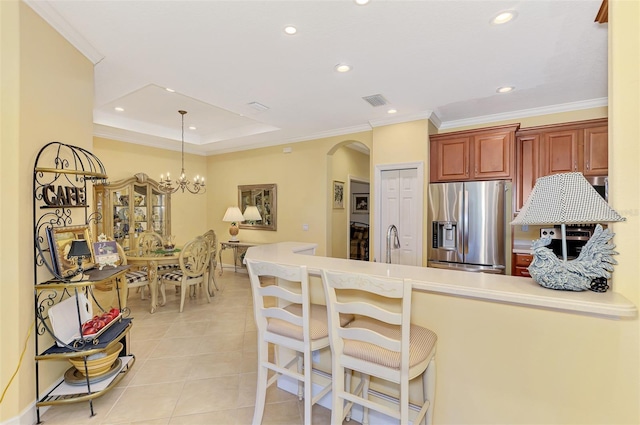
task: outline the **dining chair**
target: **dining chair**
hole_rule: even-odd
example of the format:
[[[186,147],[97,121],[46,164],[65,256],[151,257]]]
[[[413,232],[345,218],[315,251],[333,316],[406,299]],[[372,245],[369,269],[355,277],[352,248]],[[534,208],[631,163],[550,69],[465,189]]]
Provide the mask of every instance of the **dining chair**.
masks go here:
[[[165,297],[165,286],[169,283],[181,288],[180,305],[180,312],[183,311],[187,290],[198,285],[206,283],[205,277],[209,264],[209,259],[211,252],[207,241],[203,236],[199,236],[185,244],[180,253],[179,258],[179,269],[167,272],[162,275],[160,279],[160,291],[164,301]],[[205,292],[208,302],[210,302],[210,296],[207,288]],[[195,296],[195,292],[191,296]]]
[[[147,269],[143,270],[137,270],[127,271],[125,274],[125,282],[127,286],[127,299],[129,294],[129,290],[133,288],[139,288],[141,295],[141,299],[145,300],[144,290],[149,288],[149,279]],[[127,259],[125,251],[120,244],[116,242],[117,249],[119,257],[118,265],[127,265]],[[166,302],[166,298],[165,294],[162,294],[163,300],[163,306]]]
[[[210,295],[214,295],[216,293],[211,291],[211,285],[215,286],[215,290],[219,291],[215,278],[215,270],[217,266],[217,252],[218,240],[215,231],[212,229],[204,233],[204,238],[208,241],[210,249],[210,256],[208,272],[207,284],[207,288],[210,292]]]
[[[137,247],[144,253],[152,253],[155,251],[163,249],[163,239],[161,235],[156,232],[152,231],[146,231],[140,233],[137,238]],[[158,265],[157,269],[159,273],[164,271],[173,270],[177,269],[179,267],[177,263],[171,264],[162,264]],[[146,266],[141,269],[146,271]]]
[[[298,381],[298,399],[304,399],[304,424],[311,424],[312,406],[331,390],[330,382],[313,396],[312,373],[317,371],[313,368],[312,353],[329,346],[327,315],[326,306],[310,303],[309,280],[306,266],[297,266],[264,262],[247,259],[246,263],[250,279],[254,305],[254,313],[258,334],[258,363],[257,386],[253,424],[261,424],[263,416],[267,389],[283,375]],[[295,351],[295,356],[285,364],[281,364],[279,346]],[[273,344],[275,349],[274,361],[269,360],[269,344]],[[268,379],[269,370],[276,373]],[[345,323],[353,317],[344,316]]]
[[[437,336],[432,330],[410,323],[412,286],[410,280],[341,272],[322,270],[322,278],[327,304],[333,376],[339,376],[345,369],[360,372],[361,380],[353,391],[339,379],[333,379],[332,406],[332,422],[341,424],[346,412],[350,412],[354,404],[362,405],[363,409],[363,424],[369,424],[369,408],[399,420],[402,425],[408,424],[410,407],[409,392],[409,380],[422,376],[422,402],[415,410],[420,410],[412,420],[415,425],[424,419],[427,425],[432,423],[435,386],[435,360]],[[378,395],[369,389],[371,376],[399,385],[399,396],[396,400],[397,409],[393,409],[388,405],[370,399],[369,395]],[[339,316],[343,314],[353,314],[357,317],[347,325],[341,325]],[[385,394],[383,398],[389,400],[393,398]]]

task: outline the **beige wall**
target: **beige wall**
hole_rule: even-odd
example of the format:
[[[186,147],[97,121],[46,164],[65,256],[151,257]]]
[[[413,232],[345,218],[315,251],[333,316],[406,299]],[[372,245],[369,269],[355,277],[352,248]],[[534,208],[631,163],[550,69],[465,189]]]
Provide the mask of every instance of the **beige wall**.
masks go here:
[[[166,175],[168,171],[175,178],[180,175],[181,165],[181,152],[155,148],[95,137],[93,152],[103,163],[109,176],[110,182],[129,178],[138,173],[146,173],[151,179],[158,181],[161,174]],[[207,192],[203,195],[196,195],[179,191],[171,195],[172,204],[171,211],[171,233],[176,236],[176,244],[181,245],[196,236],[204,233],[210,228],[208,223],[207,198],[209,193],[219,190],[219,183],[214,180],[205,178]],[[192,181],[196,175],[207,176],[207,158],[199,155],[185,154],[185,172]],[[176,125],[180,124],[176,113]],[[180,144],[176,141],[177,146],[180,150]]]
[[[33,332],[28,339],[34,318],[33,293],[33,265],[32,182],[35,157],[39,150],[50,141],[58,141],[91,149],[92,140],[93,76],[93,65],[28,7],[23,2],[1,1],[0,5],[2,52],[2,138],[1,142],[2,200],[0,207],[0,235],[4,242],[0,248],[2,279],[0,302],[0,380],[3,390],[15,369],[20,368],[0,407],[0,421],[5,421],[20,414],[33,404],[36,396],[34,384],[35,378]],[[42,390],[51,384],[68,365],[63,362],[49,362],[40,368]],[[28,340],[24,358],[20,364],[20,355],[25,345]]]
[[[639,319],[614,320],[479,302],[458,298],[420,294],[415,297],[421,308],[414,311],[414,319],[431,327],[439,334],[438,375],[435,423],[640,423],[640,341]],[[0,377],[3,389],[19,362],[19,357],[33,319],[32,270],[31,180],[34,156],[45,143],[54,139],[91,148],[92,65],[23,4],[4,0],[0,4],[2,63],[2,83],[0,163],[3,177],[15,174],[16,180],[0,179],[3,200],[0,206],[0,235],[5,242],[0,248],[3,283],[0,287]],[[428,164],[428,128],[434,129],[426,120],[377,128],[370,132],[294,144],[292,154],[282,154],[282,146],[208,157],[187,156],[187,172],[200,173],[206,163],[208,193],[203,199],[183,194],[183,211],[173,213],[185,218],[184,227],[175,228],[186,234],[212,227],[224,239],[228,224],[220,222],[226,206],[237,204],[237,184],[278,183],[278,232],[241,230],[239,237],[264,242],[291,240],[319,242],[321,256],[326,252],[331,233],[327,217],[331,217],[329,161],[327,157],[337,145],[348,140],[360,141],[372,149],[372,173],[374,164],[422,161]],[[627,217],[627,222],[614,225],[619,262],[613,278],[616,290],[640,306],[639,284],[640,182],[639,123],[640,3],[612,0],[610,4],[610,76],[609,102],[611,205]],[[177,169],[180,154],[95,139],[95,153],[104,161],[111,178],[122,178],[142,170],[155,179],[159,173]],[[0,422],[10,421],[32,406],[35,397],[34,384],[33,344],[29,342],[23,362],[0,407]],[[529,125],[552,123],[553,117],[547,117]],[[199,202],[205,202],[204,213],[187,211],[201,209]],[[302,232],[303,223],[309,224],[309,232]]]
[[[390,164],[398,164],[412,162],[422,162],[424,166],[423,210],[426,215],[427,208],[427,199],[429,168],[429,143],[428,135],[429,130],[435,128],[427,119],[373,128],[373,148],[371,152],[371,191],[370,202],[371,208],[370,221],[372,228],[370,232],[370,258],[375,258],[375,246],[379,243],[375,226],[377,202],[374,185],[376,166]],[[423,233],[422,238],[423,266],[426,266],[427,227],[423,225]]]

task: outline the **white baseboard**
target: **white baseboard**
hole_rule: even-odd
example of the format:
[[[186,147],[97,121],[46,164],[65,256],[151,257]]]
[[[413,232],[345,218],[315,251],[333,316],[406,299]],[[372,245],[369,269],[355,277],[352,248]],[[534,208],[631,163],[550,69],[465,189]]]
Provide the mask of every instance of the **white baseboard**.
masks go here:
[[[0,425],[36,425],[37,421],[35,402],[35,400],[32,404],[22,411],[19,415],[1,423]],[[40,408],[42,414],[46,408]]]

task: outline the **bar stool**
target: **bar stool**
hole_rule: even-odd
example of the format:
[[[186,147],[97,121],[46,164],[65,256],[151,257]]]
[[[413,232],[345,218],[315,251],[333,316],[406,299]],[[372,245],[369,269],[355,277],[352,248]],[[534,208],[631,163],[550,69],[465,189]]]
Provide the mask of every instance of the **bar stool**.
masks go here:
[[[368,410],[372,409],[399,420],[402,425],[409,423],[409,380],[422,375],[423,399],[417,416],[411,420],[415,424],[426,418],[426,424],[432,423],[435,382],[435,357],[437,336],[433,331],[410,323],[412,283],[407,280],[322,270],[323,283],[327,300],[327,304],[333,376],[338,377],[347,369],[360,372],[362,379],[354,391],[345,387],[343,379],[333,379],[332,410],[332,424],[340,424],[355,404],[363,406],[363,424],[368,424]],[[397,410],[369,399],[369,384],[371,376],[399,384],[400,393]],[[347,325],[342,325],[339,318],[340,314],[353,314],[357,317]]]
[[[253,424],[261,424],[263,415],[267,388],[283,375],[296,379],[298,383],[298,395],[300,399],[304,398],[304,424],[311,424],[312,406],[331,390],[333,384],[329,383],[314,396],[312,390],[312,374],[315,370],[312,363],[312,352],[329,346],[326,306],[310,303],[308,272],[306,266],[296,266],[247,260],[247,267],[251,283],[254,305],[254,311],[258,334],[258,365],[256,398]],[[277,346],[284,347],[296,352],[295,357],[285,365],[281,364]],[[269,343],[276,345],[274,362],[269,361],[268,354]],[[263,277],[272,277],[287,283],[279,287],[278,282],[266,281]],[[275,371],[274,375],[268,379],[268,370]],[[275,307],[272,298],[265,301],[265,297],[274,297],[276,302]],[[342,320],[345,324],[351,318],[347,317]]]

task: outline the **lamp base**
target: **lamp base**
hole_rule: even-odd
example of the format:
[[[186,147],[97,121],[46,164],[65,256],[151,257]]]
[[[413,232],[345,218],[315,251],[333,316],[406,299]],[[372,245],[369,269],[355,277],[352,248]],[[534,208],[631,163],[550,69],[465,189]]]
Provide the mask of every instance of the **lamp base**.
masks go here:
[[[239,232],[239,228],[237,227],[236,223],[232,223],[232,224],[229,228],[229,234],[231,235],[230,242],[239,242],[238,236]]]

